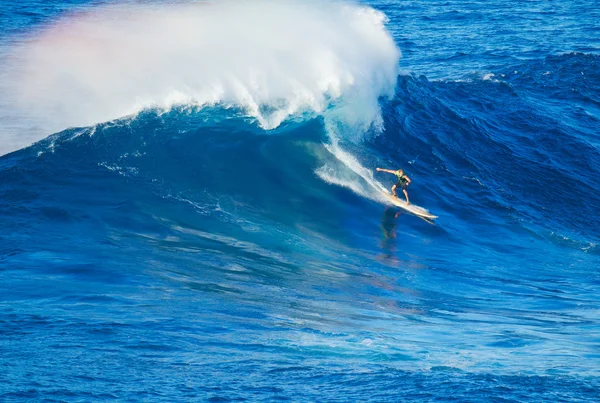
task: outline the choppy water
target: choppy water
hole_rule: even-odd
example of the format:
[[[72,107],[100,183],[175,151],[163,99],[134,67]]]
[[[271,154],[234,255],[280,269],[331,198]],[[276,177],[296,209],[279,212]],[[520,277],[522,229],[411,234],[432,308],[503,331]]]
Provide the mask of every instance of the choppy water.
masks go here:
[[[497,0],[488,2],[370,2],[358,7],[342,3],[278,2],[215,3],[211,6],[161,2],[120,6],[86,2],[0,2],[0,88],[0,142],[4,156],[0,157],[0,401],[340,401],[599,402],[600,348],[600,68],[599,11],[594,1],[516,3]],[[405,169],[411,178],[410,200],[439,216],[434,225],[384,205],[374,195],[379,186],[391,187],[393,176],[372,172],[376,166]]]

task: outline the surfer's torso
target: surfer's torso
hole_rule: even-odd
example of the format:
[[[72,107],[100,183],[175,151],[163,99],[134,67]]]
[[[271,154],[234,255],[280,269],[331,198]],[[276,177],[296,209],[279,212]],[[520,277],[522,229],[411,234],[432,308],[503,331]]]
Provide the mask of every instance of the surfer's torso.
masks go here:
[[[405,174],[399,170],[395,172],[395,176],[396,175],[398,180],[397,185],[398,186],[405,188],[408,182],[408,181]]]

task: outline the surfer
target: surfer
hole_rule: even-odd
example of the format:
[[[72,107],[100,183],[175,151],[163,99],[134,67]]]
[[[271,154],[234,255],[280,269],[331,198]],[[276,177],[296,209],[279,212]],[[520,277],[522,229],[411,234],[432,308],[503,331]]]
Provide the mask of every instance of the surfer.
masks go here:
[[[408,194],[406,188],[411,182],[410,178],[406,175],[402,169],[399,169],[395,171],[381,168],[376,168],[376,171],[380,172],[384,172],[396,175],[398,180],[397,183],[392,186],[391,190],[394,197],[397,197],[396,190],[397,188],[401,188],[406,198],[407,205],[409,203],[409,199]]]

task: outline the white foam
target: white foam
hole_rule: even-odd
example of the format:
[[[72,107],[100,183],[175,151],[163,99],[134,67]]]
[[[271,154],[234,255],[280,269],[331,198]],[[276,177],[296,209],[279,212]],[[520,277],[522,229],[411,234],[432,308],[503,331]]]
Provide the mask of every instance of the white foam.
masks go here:
[[[167,109],[180,104],[203,106],[215,104],[240,108],[253,117],[266,129],[274,128],[292,115],[330,113],[337,119],[362,128],[382,122],[377,98],[393,95],[397,75],[400,52],[385,27],[385,15],[371,8],[351,3],[327,1],[251,0],[156,5],[134,4],[101,7],[64,17],[12,50],[10,58],[3,60],[4,72],[0,78],[0,105],[6,105],[1,116],[3,137],[0,143],[0,154],[27,144],[53,132],[72,126],[85,126],[137,113],[143,108],[154,107]],[[35,134],[16,138],[15,134],[24,132],[25,128],[40,127]]]
[[[387,204],[388,202],[383,193],[389,193],[385,187],[373,177],[373,171],[364,167],[354,155],[342,149],[338,142],[335,133],[330,133],[332,141],[330,144],[325,144],[325,147],[335,159],[334,161],[325,161],[322,166],[315,171],[320,178],[329,183],[344,187],[363,197],[382,203]],[[339,164],[335,164],[336,160]]]

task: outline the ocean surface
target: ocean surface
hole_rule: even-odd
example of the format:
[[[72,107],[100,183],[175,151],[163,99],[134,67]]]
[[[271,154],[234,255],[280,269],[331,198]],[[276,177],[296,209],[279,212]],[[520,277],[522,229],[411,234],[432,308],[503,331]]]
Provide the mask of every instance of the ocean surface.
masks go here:
[[[0,402],[272,402],[599,402],[600,398],[600,10],[597,1],[366,1],[361,3],[301,1],[0,1]],[[412,181],[408,189],[411,202],[439,216],[433,223],[387,205],[379,192],[392,186],[395,178],[374,168],[404,169]]]

